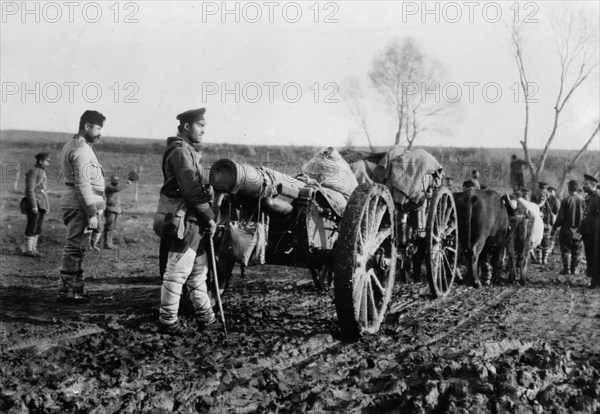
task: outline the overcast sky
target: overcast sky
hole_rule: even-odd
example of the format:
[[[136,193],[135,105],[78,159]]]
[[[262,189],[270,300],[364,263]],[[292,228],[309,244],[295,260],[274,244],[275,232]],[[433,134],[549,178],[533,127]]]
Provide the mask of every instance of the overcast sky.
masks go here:
[[[442,101],[461,91],[456,117],[438,119],[445,132],[424,132],[417,144],[438,146],[519,147],[524,121],[523,97],[516,99],[518,76],[505,21],[526,20],[525,61],[531,82],[536,83],[538,103],[531,103],[530,147],[543,147],[550,131],[560,72],[551,15],[583,8],[599,31],[599,2],[426,2],[389,1],[283,2],[87,2],[27,2],[2,2],[1,51],[0,71],[2,80],[1,129],[23,129],[76,132],[78,118],[85,109],[97,109],[107,116],[104,135],[163,139],[175,132],[177,114],[187,109],[207,107],[207,142],[248,144],[343,145],[352,134],[356,145],[368,145],[343,102],[339,91],[351,77],[359,79],[365,91],[368,127],[376,145],[392,145],[395,132],[396,118],[373,89],[368,76],[374,58],[394,39],[412,36],[425,54],[440,61],[447,74],[440,87]],[[566,107],[553,148],[579,148],[588,137],[599,114],[599,77],[597,69]]]

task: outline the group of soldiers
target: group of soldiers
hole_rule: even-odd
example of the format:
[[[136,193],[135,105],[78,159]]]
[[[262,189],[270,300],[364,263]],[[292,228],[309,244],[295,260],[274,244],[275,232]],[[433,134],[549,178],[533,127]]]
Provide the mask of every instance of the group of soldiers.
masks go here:
[[[203,181],[200,150],[205,129],[205,108],[180,113],[176,118],[179,122],[177,135],[167,139],[162,166],[164,182],[158,209],[167,211],[160,236],[160,268],[162,279],[159,325],[162,332],[168,334],[179,334],[183,331],[177,316],[184,283],[197,315],[198,327],[203,330],[215,325],[216,320],[206,282],[208,270],[205,242],[215,234],[216,225],[211,207],[212,193]],[[108,185],[94,146],[101,139],[105,116],[100,112],[88,110],[80,118],[78,132],[63,146],[60,157],[65,187],[61,199],[63,221],[66,227],[65,243],[62,253],[57,302],[75,304],[88,302],[88,297],[84,288],[84,258],[89,248],[99,250],[100,230],[100,218],[104,215],[104,248],[114,249],[112,232],[121,212],[118,193],[139,178],[135,171],[130,172],[125,183],[121,184],[118,176],[113,175]],[[42,229],[44,218],[49,211],[46,169],[50,164],[50,153],[44,152],[36,155],[36,165],[26,175],[26,194],[21,206],[27,217],[23,255],[38,256],[37,241]],[[174,205],[178,211],[169,211]],[[182,219],[176,224],[175,217]]]
[[[168,334],[182,334],[184,330],[178,320],[178,310],[184,284],[195,311],[199,329],[208,329],[216,323],[211,297],[207,288],[208,260],[206,242],[213,237],[217,227],[210,204],[212,196],[202,174],[201,147],[206,124],[204,108],[185,111],[175,117],[179,123],[177,135],[167,139],[162,162],[163,183],[157,214],[161,211],[159,264],[162,280],[159,325],[161,332]],[[78,132],[64,145],[60,155],[65,187],[61,201],[61,205],[66,232],[60,274],[57,301],[63,303],[83,303],[88,300],[84,287],[84,274],[83,261],[88,248],[97,249],[100,237],[99,218],[105,216],[104,239],[106,248],[113,248],[112,232],[120,211],[118,194],[131,182],[139,178],[135,172],[130,173],[125,184],[121,184],[115,175],[106,186],[103,169],[93,146],[101,139],[105,117],[100,112],[87,110],[81,115]],[[554,190],[542,183],[533,201],[538,205],[545,221],[545,241],[541,243],[538,258],[541,263],[547,263],[555,233],[560,227],[560,242],[563,259],[563,274],[577,273],[582,240],[585,247],[588,274],[592,279],[592,286],[600,287],[599,265],[600,247],[600,194],[597,188],[598,182],[593,176],[585,175],[583,189],[587,194],[586,201],[578,195],[578,182],[569,181],[569,196],[559,202]],[[36,154],[36,167],[27,173],[27,221],[25,254],[37,255],[37,239],[41,231],[44,217],[49,211],[46,189],[45,169],[50,163],[49,153]],[[466,187],[481,188],[477,171],[474,171]]]

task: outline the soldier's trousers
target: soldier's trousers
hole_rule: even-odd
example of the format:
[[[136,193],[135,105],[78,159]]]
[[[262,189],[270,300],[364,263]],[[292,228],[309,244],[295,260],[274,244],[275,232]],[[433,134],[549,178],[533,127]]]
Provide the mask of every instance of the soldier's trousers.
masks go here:
[[[25,236],[28,237],[37,236],[41,234],[42,228],[44,221],[46,210],[40,208],[37,213],[35,213],[28,209],[27,216],[27,222],[25,232]]]
[[[159,319],[161,323],[169,325],[177,322],[180,299],[184,284],[187,285],[189,296],[198,318],[205,322],[210,322],[215,318],[207,288],[208,258],[200,245],[201,239],[200,227],[194,222],[187,222],[183,240],[171,235],[163,234],[161,246],[162,251],[168,246],[168,250],[161,288],[161,303]]]
[[[104,231],[110,231],[115,230],[118,217],[119,214],[115,212],[105,212],[104,217],[105,215]]]
[[[73,209],[63,209],[63,219],[66,229],[65,243],[62,253],[62,263],[60,272],[59,291],[60,295],[72,293],[83,293],[84,288],[83,265],[83,261],[90,242],[91,230],[88,229],[88,221],[87,216],[83,210]]]
[[[583,239],[584,246],[586,259],[586,273],[588,277],[592,278],[592,282],[600,285],[600,260],[598,250],[600,246],[600,237],[592,233],[587,233],[582,235]]]

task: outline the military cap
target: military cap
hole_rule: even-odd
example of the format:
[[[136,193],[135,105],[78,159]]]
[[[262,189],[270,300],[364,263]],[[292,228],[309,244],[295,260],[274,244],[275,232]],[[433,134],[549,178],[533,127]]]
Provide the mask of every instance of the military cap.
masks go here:
[[[49,152],[41,152],[35,155],[35,159],[39,162],[43,161],[49,158],[50,154]]]
[[[527,188],[523,187],[519,189],[519,191],[524,194],[528,194],[529,192],[529,190]]]
[[[596,183],[598,183],[598,179],[588,174],[584,174],[584,181],[590,181]]]
[[[198,108],[200,109],[195,109],[186,111],[177,115],[176,119],[180,121],[180,123],[191,123],[200,121],[204,119],[204,115],[207,109],[203,108]]]
[[[546,182],[541,181],[539,182],[538,183],[538,188],[541,189],[546,189],[548,186]]]
[[[547,190],[550,191],[556,191],[556,188],[552,186],[548,186]]]
[[[103,124],[106,118],[103,114],[97,111],[91,110],[86,110],[82,115],[80,119],[80,120],[84,122],[94,124],[103,127]]]

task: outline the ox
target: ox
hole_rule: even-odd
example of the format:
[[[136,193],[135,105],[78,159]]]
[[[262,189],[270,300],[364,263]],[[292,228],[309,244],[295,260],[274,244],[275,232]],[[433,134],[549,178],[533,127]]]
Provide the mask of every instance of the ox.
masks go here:
[[[511,280],[518,276],[523,284],[525,280],[525,271],[530,243],[530,225],[526,215],[519,214],[516,203],[506,195],[502,197],[493,190],[483,190],[470,189],[454,194],[457,211],[459,244],[467,266],[467,280],[477,287],[481,285],[477,270],[482,269],[482,277],[484,284],[489,284],[491,278],[495,283],[502,268],[502,260],[505,250],[508,255]]]

